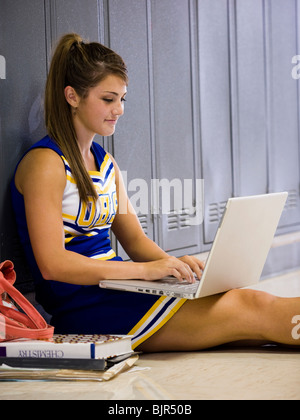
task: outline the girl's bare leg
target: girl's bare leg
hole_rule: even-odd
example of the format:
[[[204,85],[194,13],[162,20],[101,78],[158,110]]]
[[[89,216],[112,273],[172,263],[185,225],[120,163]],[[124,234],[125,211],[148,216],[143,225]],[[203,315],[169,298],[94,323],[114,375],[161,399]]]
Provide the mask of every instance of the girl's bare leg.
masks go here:
[[[257,340],[265,342],[274,342],[289,345],[300,345],[300,339],[293,338],[292,331],[295,326],[292,322],[293,317],[300,314],[300,298],[279,298],[264,292],[247,289],[238,289],[222,294],[195,300],[187,301],[180,309],[160,330],[139,346],[138,350],[148,352],[171,351],[194,351],[242,340]]]

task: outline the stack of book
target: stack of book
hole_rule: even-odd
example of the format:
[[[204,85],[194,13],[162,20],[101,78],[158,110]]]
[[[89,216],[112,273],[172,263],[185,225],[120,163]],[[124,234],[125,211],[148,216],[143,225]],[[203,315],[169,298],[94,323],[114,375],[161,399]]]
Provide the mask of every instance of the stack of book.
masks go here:
[[[53,373],[66,375],[66,371],[72,371],[72,377],[83,376],[80,372],[95,371],[105,371],[129,360],[133,353],[131,345],[131,336],[111,335],[73,335],[69,334],[63,335],[54,334],[53,339],[49,340],[35,340],[21,339],[0,343],[0,379],[7,379],[15,377],[19,378],[32,370],[41,372],[42,376],[47,375],[47,372],[53,376]]]

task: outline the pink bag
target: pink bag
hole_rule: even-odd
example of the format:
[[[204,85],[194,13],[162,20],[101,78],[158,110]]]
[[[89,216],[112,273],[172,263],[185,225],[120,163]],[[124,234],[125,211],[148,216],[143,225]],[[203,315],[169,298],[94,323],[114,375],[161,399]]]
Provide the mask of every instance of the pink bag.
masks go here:
[[[13,263],[8,260],[0,263],[0,342],[7,341],[19,338],[38,339],[48,339],[53,337],[54,327],[48,325],[44,319],[36,309],[13,285],[16,279],[16,275]],[[12,300],[25,312],[23,313],[18,310],[13,303]]]

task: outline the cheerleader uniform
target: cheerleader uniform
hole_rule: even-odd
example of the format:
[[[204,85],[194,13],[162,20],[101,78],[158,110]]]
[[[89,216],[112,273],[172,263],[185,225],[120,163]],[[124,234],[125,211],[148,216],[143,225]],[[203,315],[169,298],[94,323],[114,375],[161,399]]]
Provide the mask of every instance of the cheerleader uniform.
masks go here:
[[[157,331],[172,317],[185,301],[185,299],[172,298],[103,289],[96,285],[76,285],[50,280],[44,280],[35,261],[30,242],[26,221],[23,195],[18,192],[13,178],[11,185],[12,200],[19,233],[35,282],[36,299],[51,316],[51,323],[55,328],[55,333],[90,334],[133,334],[132,347],[135,348]],[[61,158],[64,164],[66,175],[66,185],[63,196],[62,209],[62,218],[64,227],[65,249],[99,260],[121,260],[111,247],[110,236],[110,229],[117,211],[117,199],[114,168],[113,163],[109,156],[99,144],[93,142],[92,149],[98,170],[89,172],[99,197],[96,205],[92,200],[87,204],[81,202],[79,196],[77,187],[68,163],[56,144],[48,135],[27,151],[37,148],[46,148],[54,150]],[[45,224],[48,217],[45,213]]]

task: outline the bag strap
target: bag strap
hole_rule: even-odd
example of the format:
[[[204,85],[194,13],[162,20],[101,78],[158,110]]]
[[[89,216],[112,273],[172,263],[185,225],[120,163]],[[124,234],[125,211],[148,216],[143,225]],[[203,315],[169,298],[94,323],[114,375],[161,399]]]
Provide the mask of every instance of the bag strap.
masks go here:
[[[11,260],[7,260],[5,261],[0,263],[0,273],[2,272],[4,277],[10,284],[14,284],[14,283],[16,279],[16,274],[14,269],[14,265]],[[0,292],[1,294],[1,290]]]
[[[54,327],[48,325],[44,319],[34,306],[13,286],[16,276],[13,264],[11,261],[6,261],[0,264],[0,295],[3,293],[7,293],[24,312],[24,313],[15,310],[4,305],[0,304],[0,315],[1,313],[5,323],[6,336],[15,338],[19,337],[22,338],[39,339],[52,338],[54,331]],[[0,323],[1,321],[1,315],[0,316]]]

